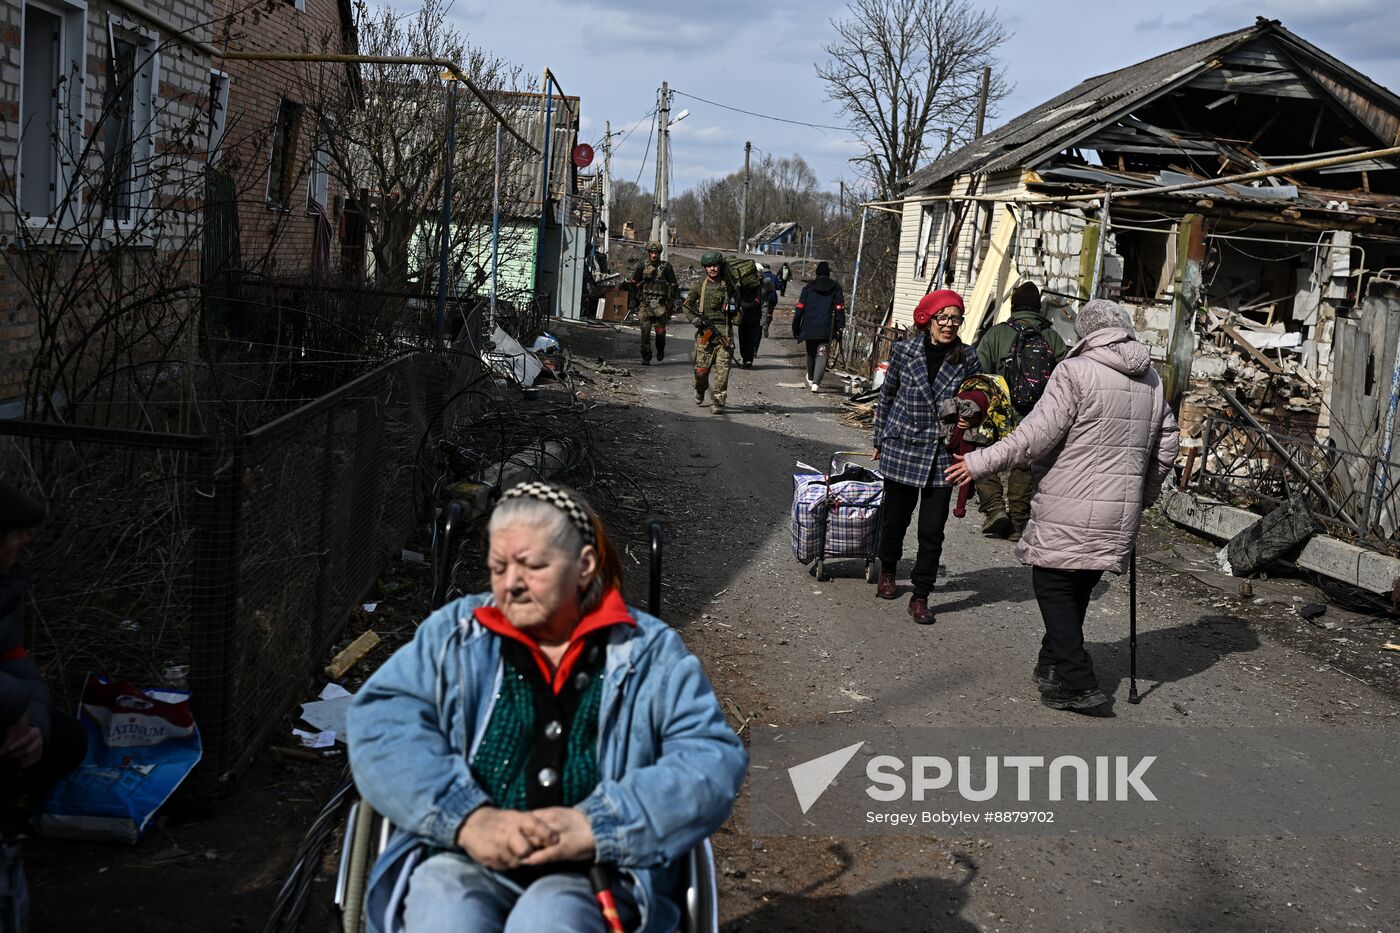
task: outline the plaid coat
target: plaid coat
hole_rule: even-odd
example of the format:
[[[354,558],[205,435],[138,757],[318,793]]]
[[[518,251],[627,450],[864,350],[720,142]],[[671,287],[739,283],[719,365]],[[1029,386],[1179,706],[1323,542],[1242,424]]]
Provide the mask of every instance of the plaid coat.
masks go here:
[[[923,343],[925,335],[917,334],[911,338],[896,342],[891,351],[888,370],[875,413],[873,446],[879,451],[878,469],[888,480],[915,487],[952,485],[944,479],[945,469],[952,464],[951,454],[939,439],[938,407],[943,400],[954,397],[965,379],[982,371],[974,348],[959,343],[951,347],[937,373],[930,380]]]

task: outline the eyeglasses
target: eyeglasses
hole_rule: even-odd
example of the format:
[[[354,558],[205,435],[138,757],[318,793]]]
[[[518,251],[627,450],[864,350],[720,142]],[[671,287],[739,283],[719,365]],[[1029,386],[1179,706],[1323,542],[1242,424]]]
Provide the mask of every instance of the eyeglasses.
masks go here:
[[[960,316],[934,316],[933,321],[940,326],[945,327],[960,327],[964,321],[964,318]]]

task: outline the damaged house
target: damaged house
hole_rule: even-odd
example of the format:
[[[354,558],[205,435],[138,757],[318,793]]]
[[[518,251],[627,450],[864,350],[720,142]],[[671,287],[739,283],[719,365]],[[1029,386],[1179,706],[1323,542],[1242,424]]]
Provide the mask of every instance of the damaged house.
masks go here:
[[[1400,513],[1393,445],[1400,312],[1400,100],[1395,94],[1278,24],[1261,18],[1255,24],[1084,82],[909,176],[904,196],[893,322],[908,325],[917,301],[931,288],[957,288],[968,303],[962,339],[973,342],[988,325],[1009,317],[1011,291],[1024,279],[1038,284],[1056,329],[1072,340],[1074,312],[1090,296],[1112,297],[1133,312],[1140,339],[1149,344],[1202,470],[1255,500],[1282,501],[1284,488],[1311,474],[1319,514],[1351,537],[1392,538]],[[1251,437],[1241,437],[1235,403],[1249,411]]]

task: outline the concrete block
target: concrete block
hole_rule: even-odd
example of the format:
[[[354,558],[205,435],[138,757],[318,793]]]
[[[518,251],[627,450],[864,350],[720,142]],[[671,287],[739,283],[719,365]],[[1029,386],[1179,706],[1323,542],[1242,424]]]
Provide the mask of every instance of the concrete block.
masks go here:
[[[1390,596],[1400,578],[1400,559],[1364,548],[1326,535],[1316,535],[1304,546],[1296,561],[1298,566],[1373,593]],[[1160,504],[1163,511],[1172,521],[1226,542],[1261,517],[1253,513],[1188,492],[1181,492],[1169,487],[1164,490]]]

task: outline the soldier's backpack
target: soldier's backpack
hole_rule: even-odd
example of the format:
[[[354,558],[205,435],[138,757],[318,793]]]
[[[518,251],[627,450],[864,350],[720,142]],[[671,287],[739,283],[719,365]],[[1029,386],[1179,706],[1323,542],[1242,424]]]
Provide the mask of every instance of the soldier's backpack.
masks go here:
[[[1057,363],[1054,351],[1040,329],[1023,321],[1010,321],[1010,325],[1016,333],[1006,357],[1001,361],[1003,374],[1006,381],[1012,406],[1017,413],[1024,416],[1029,413],[1043,393],[1051,373]]]
[[[737,291],[741,300],[746,301],[755,301],[760,297],[763,291],[763,279],[754,261],[750,259],[737,258],[727,261],[728,278]]]

